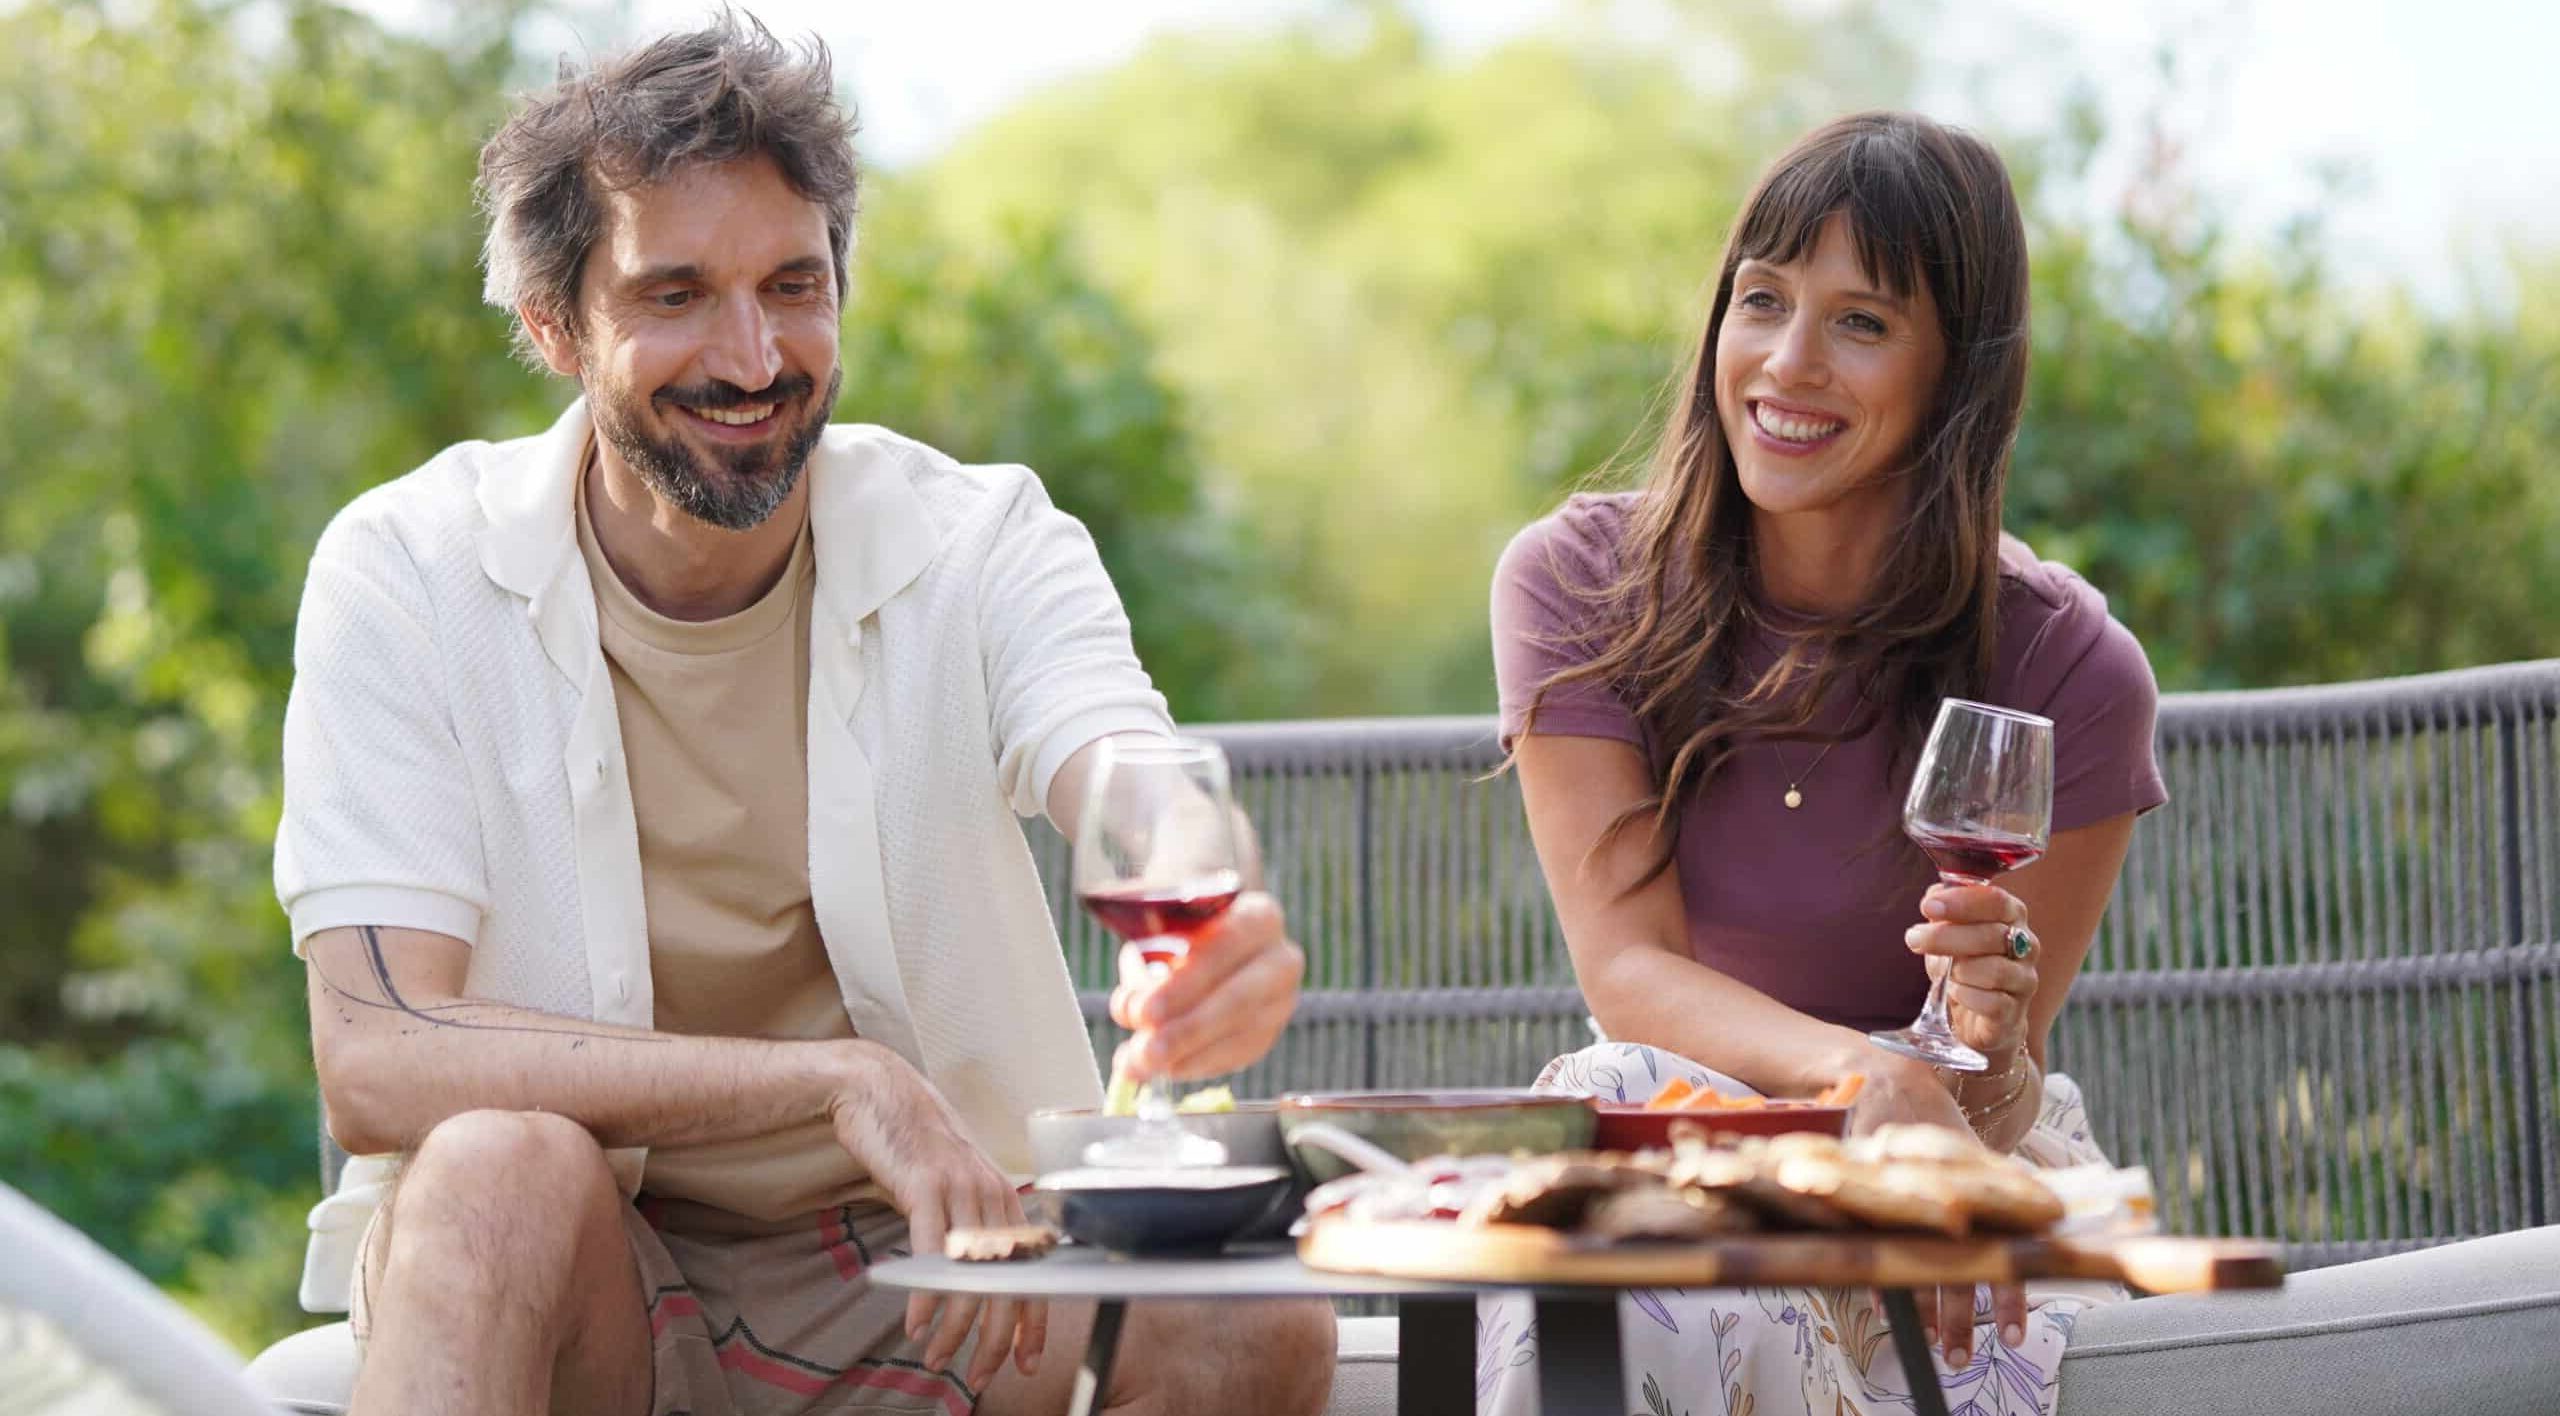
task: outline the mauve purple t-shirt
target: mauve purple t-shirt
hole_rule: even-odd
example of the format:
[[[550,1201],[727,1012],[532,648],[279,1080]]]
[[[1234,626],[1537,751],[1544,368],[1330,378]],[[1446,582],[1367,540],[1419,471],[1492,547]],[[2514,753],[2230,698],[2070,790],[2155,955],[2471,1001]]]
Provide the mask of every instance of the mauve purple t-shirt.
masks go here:
[[[1902,944],[1933,873],[1897,831],[1909,763],[1896,775],[1891,728],[1882,724],[1815,761],[1821,745],[1756,743],[1744,746],[1681,811],[1675,866],[1684,895],[1691,952],[1697,960],[1815,1017],[1862,1030],[1905,1025],[1922,1003],[1928,984],[1921,960]],[[2055,833],[2158,807],[2167,798],[2152,744],[2158,691],[2140,643],[2108,614],[2103,596],[2066,566],[2037,560],[2021,542],[2003,538],[1996,671],[1981,698],[2055,721]],[[1578,496],[1516,536],[1495,571],[1490,619],[1505,746],[1518,732],[1540,682],[1591,655],[1575,639],[1593,611],[1572,587],[1599,587],[1613,580],[1635,493]],[[1617,739],[1651,752],[1642,724],[1610,687],[1586,681],[1549,695],[1537,714],[1535,733]],[[1816,719],[1817,725],[1845,724],[1855,704],[1845,684]],[[1774,662],[1784,643],[1773,631],[1757,647],[1750,668]],[[1804,803],[1790,811],[1783,799],[1791,780],[1799,784]]]

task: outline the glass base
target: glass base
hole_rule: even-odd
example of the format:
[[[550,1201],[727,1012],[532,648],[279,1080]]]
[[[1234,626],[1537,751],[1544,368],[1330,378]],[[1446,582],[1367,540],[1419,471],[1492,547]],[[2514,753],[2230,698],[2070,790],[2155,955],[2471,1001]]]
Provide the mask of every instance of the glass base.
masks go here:
[[[1897,1030],[1871,1033],[1867,1036],[1872,1043],[1889,1051],[1914,1058],[1947,1070],[1969,1073],[1988,1072],[1989,1062],[1983,1054],[1949,1034],[1926,1031],[1913,1026]]]
[[[1228,1163],[1227,1146],[1174,1125],[1141,1126],[1128,1132],[1090,1143],[1082,1154],[1085,1164],[1094,1168],[1159,1169],[1216,1167]]]

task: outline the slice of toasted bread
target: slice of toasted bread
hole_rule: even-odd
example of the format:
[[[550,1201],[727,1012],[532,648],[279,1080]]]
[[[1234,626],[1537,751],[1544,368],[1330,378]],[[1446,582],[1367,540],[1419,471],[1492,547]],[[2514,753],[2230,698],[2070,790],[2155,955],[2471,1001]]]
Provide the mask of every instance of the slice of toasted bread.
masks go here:
[[[1045,1225],[1028,1225],[954,1228],[946,1234],[943,1248],[946,1258],[962,1262],[1008,1262],[1038,1258],[1052,1251],[1060,1241],[1057,1231]]]
[[[1593,1202],[1582,1224],[1582,1233],[1613,1242],[1694,1241],[1754,1231],[1758,1226],[1752,1213],[1738,1201],[1712,1192],[1659,1187],[1626,1189],[1601,1196]]]
[[[1778,1160],[1771,1178],[1791,1193],[1819,1198],[1843,1211],[1868,1228],[1921,1230],[1960,1238],[1969,1229],[1969,1213],[1962,1194],[1937,1168],[1913,1165],[1893,1166],[1857,1162],[1843,1158],[1799,1155]]]
[[[1621,1190],[1640,1187],[1657,1188],[1663,1183],[1658,1168],[1629,1156],[1599,1153],[1563,1153],[1520,1162],[1502,1182],[1479,1193],[1460,1216],[1460,1223],[1472,1225],[1515,1223],[1565,1229],[1578,1227],[1597,1198]]]

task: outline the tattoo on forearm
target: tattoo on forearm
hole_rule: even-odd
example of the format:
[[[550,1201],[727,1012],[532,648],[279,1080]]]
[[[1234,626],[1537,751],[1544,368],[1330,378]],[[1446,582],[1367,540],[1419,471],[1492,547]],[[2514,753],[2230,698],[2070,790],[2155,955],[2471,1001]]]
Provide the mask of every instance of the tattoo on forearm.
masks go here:
[[[366,962],[381,999],[363,997],[335,982],[321,965],[316,953],[310,956],[312,971],[326,990],[345,1003],[397,1013],[430,1027],[560,1037],[589,1040],[655,1044],[668,1039],[597,1031],[568,1024],[561,1026],[535,1026],[513,1023],[472,1022],[452,1015],[504,1006],[476,999],[423,1007],[412,1004],[403,997],[390,970],[377,926],[358,926],[366,951]]]

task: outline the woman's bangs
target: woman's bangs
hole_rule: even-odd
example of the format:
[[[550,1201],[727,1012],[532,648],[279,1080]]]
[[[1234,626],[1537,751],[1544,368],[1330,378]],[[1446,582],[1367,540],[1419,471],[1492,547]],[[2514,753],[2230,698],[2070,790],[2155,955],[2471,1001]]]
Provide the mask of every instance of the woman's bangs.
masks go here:
[[[1864,277],[1898,298],[1911,298],[1933,251],[1944,247],[1931,225],[1912,172],[1917,154],[1892,149],[1904,146],[1878,135],[1861,135],[1835,146],[1809,148],[1772,174],[1755,195],[1737,234],[1734,258],[1789,265],[1811,255],[1831,217],[1844,217]]]

